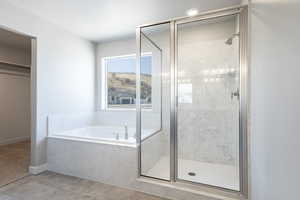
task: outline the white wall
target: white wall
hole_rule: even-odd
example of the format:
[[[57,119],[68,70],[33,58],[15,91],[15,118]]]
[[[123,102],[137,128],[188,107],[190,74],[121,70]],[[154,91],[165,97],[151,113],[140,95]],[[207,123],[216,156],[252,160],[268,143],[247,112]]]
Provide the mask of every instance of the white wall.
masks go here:
[[[90,42],[80,38],[32,15],[22,10],[11,5],[5,1],[0,1],[0,25],[37,37],[37,112],[37,130],[36,141],[34,141],[34,146],[36,150],[33,156],[31,164],[35,166],[46,163],[46,139],[47,129],[46,118],[49,113],[71,113],[93,111],[94,107],[94,46]]]
[[[300,80],[299,74],[300,74],[299,60],[300,50],[300,28],[299,24],[300,14],[300,2],[297,0],[287,0],[283,1],[275,0],[252,0],[251,23],[251,91],[252,95],[251,116],[252,129],[251,134],[251,158],[252,200],[285,200],[299,199],[300,161],[299,157],[300,147],[300,136],[299,132],[300,112],[300,94],[299,90]]]

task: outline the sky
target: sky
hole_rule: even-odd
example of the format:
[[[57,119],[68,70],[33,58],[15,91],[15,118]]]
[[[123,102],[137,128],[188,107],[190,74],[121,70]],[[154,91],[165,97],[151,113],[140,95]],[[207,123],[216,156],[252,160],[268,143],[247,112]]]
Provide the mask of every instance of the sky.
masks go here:
[[[127,72],[134,73],[135,73],[136,63],[136,57],[134,56],[130,57],[125,57],[115,58],[107,60],[108,72],[124,72],[129,73]],[[141,74],[151,74],[152,57],[150,56],[142,56],[141,59]]]

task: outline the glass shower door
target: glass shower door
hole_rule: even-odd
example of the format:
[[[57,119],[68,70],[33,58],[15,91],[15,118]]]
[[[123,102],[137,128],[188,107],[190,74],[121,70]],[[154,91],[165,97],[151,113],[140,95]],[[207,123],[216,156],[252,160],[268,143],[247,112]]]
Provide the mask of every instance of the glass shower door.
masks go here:
[[[138,96],[140,103],[140,120],[138,123],[140,124],[139,147],[139,161],[140,175],[164,180],[170,180],[170,106],[169,100],[170,98],[169,69],[170,55],[170,43],[169,39],[170,35],[170,23],[166,23],[142,28],[138,31],[138,36],[140,40],[139,56],[140,60],[138,72],[140,81],[139,80]]]
[[[177,179],[182,180],[225,188],[236,191],[240,191],[239,176],[239,92],[240,88],[239,55],[239,42],[238,15],[230,15],[232,16],[220,17],[206,20],[185,22],[176,24],[177,34],[176,53],[177,51],[177,77],[176,81],[177,89],[177,132]]]

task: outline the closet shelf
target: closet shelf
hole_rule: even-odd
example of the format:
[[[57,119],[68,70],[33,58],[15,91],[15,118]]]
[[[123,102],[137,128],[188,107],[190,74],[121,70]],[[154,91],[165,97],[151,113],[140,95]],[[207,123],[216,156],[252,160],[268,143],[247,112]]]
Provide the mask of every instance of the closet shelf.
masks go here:
[[[1,61],[0,59],[0,64],[4,64],[13,66],[23,68],[30,69],[30,65],[26,65],[14,63],[13,62]]]

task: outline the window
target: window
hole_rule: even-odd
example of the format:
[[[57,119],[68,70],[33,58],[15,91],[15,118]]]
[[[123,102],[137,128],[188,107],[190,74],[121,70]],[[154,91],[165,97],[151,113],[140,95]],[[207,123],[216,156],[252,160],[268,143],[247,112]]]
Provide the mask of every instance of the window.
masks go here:
[[[102,93],[102,109],[135,109],[136,95],[136,55],[130,55],[128,56],[106,57],[102,59],[102,73],[103,71],[102,81],[103,89],[106,91]],[[151,108],[152,100],[151,93],[152,87],[152,57],[151,53],[147,53],[142,55],[141,60],[141,104],[147,108]]]

